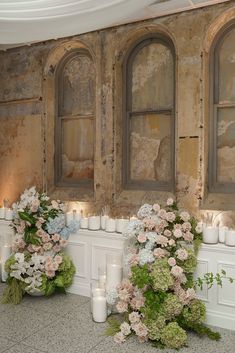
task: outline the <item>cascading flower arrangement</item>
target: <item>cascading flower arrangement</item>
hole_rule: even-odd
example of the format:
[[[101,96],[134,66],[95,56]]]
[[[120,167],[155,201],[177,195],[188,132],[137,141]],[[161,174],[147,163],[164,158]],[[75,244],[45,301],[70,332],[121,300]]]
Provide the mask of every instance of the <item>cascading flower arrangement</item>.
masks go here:
[[[124,342],[126,338],[133,334],[137,335],[140,342],[151,341],[155,347],[166,347],[178,349],[186,344],[187,338],[187,331],[191,330],[201,335],[206,335],[212,339],[219,339],[220,335],[204,325],[206,311],[204,303],[196,298],[196,286],[202,287],[204,281],[210,288],[215,280],[220,286],[222,278],[226,277],[226,273],[216,274],[208,273],[201,279],[194,280],[194,274],[197,264],[197,253],[202,241],[202,230],[197,224],[196,219],[184,211],[180,212],[175,202],[170,197],[165,208],[161,208],[159,204],[150,205],[144,204],[137,213],[138,219],[130,222],[125,234],[127,238],[127,253],[126,258],[129,268],[129,278],[123,280],[120,286],[108,294],[107,300],[110,305],[116,304],[116,308],[120,316],[121,321],[116,319],[111,316],[109,320],[109,326],[106,332],[107,335],[114,335],[114,340],[118,343]],[[234,281],[229,277],[230,282]]]
[[[65,292],[65,289],[71,285],[75,272],[75,268],[70,257],[64,253],[64,249],[67,245],[69,235],[74,232],[79,228],[78,222],[72,221],[67,226],[65,220],[64,205],[58,201],[50,201],[49,197],[44,193],[39,193],[34,186],[29,189],[26,189],[20,197],[20,201],[13,205],[14,213],[13,227],[15,231],[15,236],[12,247],[12,254],[5,264],[5,269],[8,274],[7,282],[8,286],[5,290],[3,296],[3,302],[18,304],[26,292],[32,295],[44,295],[48,296],[52,294],[56,291]]]

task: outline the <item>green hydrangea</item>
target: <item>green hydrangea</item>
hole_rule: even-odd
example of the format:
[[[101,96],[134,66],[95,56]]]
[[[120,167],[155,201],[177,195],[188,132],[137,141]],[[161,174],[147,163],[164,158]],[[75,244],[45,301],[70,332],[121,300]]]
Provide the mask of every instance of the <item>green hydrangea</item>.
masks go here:
[[[166,346],[170,348],[177,349],[178,349],[183,346],[184,346],[187,340],[187,336],[186,331],[181,328],[176,322],[172,322],[163,328],[161,336],[161,342]]]
[[[181,312],[183,308],[183,306],[179,300],[179,298],[175,295],[173,293],[169,293],[168,295],[167,293],[167,297],[164,301],[162,307],[162,311],[166,319],[169,320],[179,315]]]
[[[195,255],[194,250],[190,249],[187,249],[188,255],[188,256],[187,260],[180,262],[180,265],[183,269],[185,273],[194,273],[196,269],[197,263],[197,259]]]
[[[183,316],[186,322],[189,326],[191,326],[195,324],[200,324],[205,321],[206,312],[206,308],[204,303],[197,299],[196,299],[192,301],[189,306],[183,308]]]
[[[150,274],[153,284],[153,289],[156,291],[166,291],[173,285],[174,281],[170,272],[170,268],[165,257],[162,259],[156,259],[152,267],[151,276]]]
[[[161,333],[162,331],[165,326],[165,319],[163,316],[159,315],[156,319],[151,319],[147,320],[144,322],[148,329],[148,336],[150,340],[159,340],[161,336]]]

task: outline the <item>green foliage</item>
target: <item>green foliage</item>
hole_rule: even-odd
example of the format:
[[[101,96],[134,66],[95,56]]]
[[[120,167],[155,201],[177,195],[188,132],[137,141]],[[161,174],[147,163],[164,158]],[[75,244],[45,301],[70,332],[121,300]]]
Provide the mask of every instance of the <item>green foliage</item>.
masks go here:
[[[110,316],[107,321],[108,323],[108,327],[106,329],[104,334],[107,336],[113,336],[120,331],[120,327],[121,323],[118,319],[113,316]]]
[[[4,290],[2,300],[1,302],[4,304],[19,304],[22,300],[22,299],[24,292],[24,283],[20,281],[19,281],[15,278],[13,278],[9,277],[7,281],[8,285]]]
[[[195,255],[194,250],[188,249],[187,248],[188,256],[187,260],[183,261],[177,261],[183,269],[185,273],[190,274],[194,273],[197,265],[197,259]]]
[[[177,322],[170,322],[168,325],[163,328],[161,336],[161,342],[169,348],[178,349],[186,344],[187,339],[187,335],[184,329],[183,329],[179,326]]]
[[[31,223],[29,224],[34,225],[36,222],[36,220],[33,215],[28,213],[29,212],[23,211],[19,212],[18,213],[18,214],[20,218],[21,219],[25,221]]]
[[[167,291],[173,284],[173,278],[170,272],[170,268],[165,257],[162,259],[156,259],[153,265],[152,266],[152,270],[150,276],[150,277],[152,281],[152,286],[155,291]]]
[[[216,340],[216,341],[220,340],[221,336],[219,332],[215,332],[213,331],[208,327],[202,324],[194,324],[193,326],[192,324],[190,328],[200,336],[206,336],[212,340]]]
[[[15,264],[16,262],[14,255],[13,255],[11,256],[10,256],[7,260],[5,264],[5,268],[4,266],[5,271],[9,274],[11,271],[11,266]]]
[[[26,243],[27,244],[40,245],[41,243],[41,242],[40,238],[36,235],[37,229],[36,227],[29,227],[31,228],[26,228],[25,231],[24,236],[24,240]]]
[[[209,289],[214,285],[215,282],[218,286],[222,287],[222,283],[224,279],[226,279],[231,283],[235,282],[234,281],[234,279],[230,277],[227,277],[226,272],[226,271],[222,269],[220,273],[213,274],[212,272],[204,274],[205,275],[201,278],[197,278],[196,282],[195,280],[194,282],[195,286],[199,287],[202,291],[204,283],[208,286],[208,290]]]
[[[167,295],[165,292],[154,292],[151,288],[144,293],[145,300],[145,304],[141,311],[144,315],[147,320],[153,320],[157,317],[163,303]]]
[[[145,265],[141,267],[139,266],[133,266],[131,269],[132,274],[131,276],[131,280],[134,284],[136,286],[141,289],[146,285],[150,285],[151,283],[151,278],[149,274],[148,266],[146,263]]]

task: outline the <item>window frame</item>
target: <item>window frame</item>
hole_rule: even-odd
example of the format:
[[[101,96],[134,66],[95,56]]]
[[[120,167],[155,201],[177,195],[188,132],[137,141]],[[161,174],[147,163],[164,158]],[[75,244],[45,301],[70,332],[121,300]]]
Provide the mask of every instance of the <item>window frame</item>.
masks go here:
[[[93,144],[93,149],[94,163],[95,161],[95,98],[94,101],[94,107],[93,114],[89,114],[63,115],[60,116],[59,111],[59,106],[62,101],[63,93],[63,73],[65,66],[77,56],[84,56],[89,57],[94,66],[94,62],[92,57],[88,50],[81,48],[77,49],[74,49],[62,57],[57,67],[55,75],[55,131],[54,142],[55,146],[54,165],[54,182],[56,187],[70,187],[77,188],[81,187],[84,189],[93,189],[94,185],[94,179],[82,179],[78,181],[71,180],[67,179],[66,180],[62,180],[62,127],[62,122],[64,119],[75,120],[85,119],[89,119],[93,120],[94,139]]]
[[[174,44],[170,38],[166,35],[158,33],[156,34],[146,35],[140,38],[130,46],[124,58],[122,71],[123,75],[123,139],[122,180],[123,188],[126,190],[145,190],[174,191],[175,183],[175,115],[176,93],[176,57]],[[146,180],[131,180],[130,175],[130,123],[132,115],[142,115],[147,113],[150,114],[159,114],[164,113],[171,114],[171,141],[172,145],[171,152],[171,177],[169,182]],[[151,43],[160,43],[167,47],[171,53],[173,61],[173,101],[171,109],[157,109],[145,110],[133,112],[131,108],[132,104],[132,88],[131,75],[134,60],[139,51]]]
[[[209,63],[210,70],[209,71],[210,78],[209,83],[209,117],[210,121],[209,126],[209,139],[208,162],[208,186],[209,192],[214,193],[235,193],[235,182],[217,182],[217,169],[218,161],[217,157],[218,125],[218,113],[220,109],[234,107],[235,109],[235,103],[227,103],[219,104],[219,56],[221,48],[223,42],[232,30],[235,30],[235,22],[233,19],[223,27],[216,35],[210,50]]]

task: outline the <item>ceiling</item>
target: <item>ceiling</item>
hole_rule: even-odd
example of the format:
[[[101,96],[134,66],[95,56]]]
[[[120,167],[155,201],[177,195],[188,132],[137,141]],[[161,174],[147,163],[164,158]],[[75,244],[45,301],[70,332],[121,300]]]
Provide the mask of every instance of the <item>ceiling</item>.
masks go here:
[[[0,0],[0,49],[5,49],[12,47],[50,39],[55,39],[82,33],[148,18],[161,16],[173,13],[229,1],[230,0],[130,0]]]

